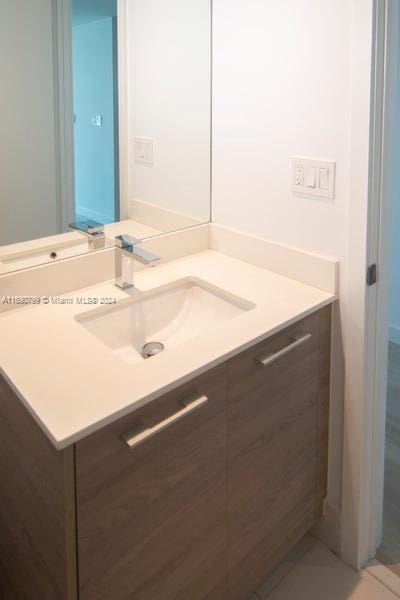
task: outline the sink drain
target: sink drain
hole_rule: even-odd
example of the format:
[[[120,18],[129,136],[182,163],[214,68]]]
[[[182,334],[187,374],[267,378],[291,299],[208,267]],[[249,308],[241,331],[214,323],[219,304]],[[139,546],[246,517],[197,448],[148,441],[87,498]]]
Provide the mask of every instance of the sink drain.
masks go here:
[[[151,342],[145,344],[142,349],[142,354],[143,358],[147,359],[148,358],[156,355],[160,353],[164,350],[165,346],[162,343],[158,342]]]

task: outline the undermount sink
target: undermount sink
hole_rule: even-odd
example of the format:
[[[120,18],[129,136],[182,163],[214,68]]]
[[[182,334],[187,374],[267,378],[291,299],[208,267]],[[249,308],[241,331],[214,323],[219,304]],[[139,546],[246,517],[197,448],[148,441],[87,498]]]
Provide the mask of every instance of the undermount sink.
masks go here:
[[[136,363],[144,360],[144,345],[154,342],[160,343],[155,352],[175,347],[208,331],[212,334],[215,327],[232,320],[255,307],[253,303],[247,301],[224,290],[197,278],[185,278],[144,293],[138,292],[135,296],[112,307],[99,308],[81,314],[75,317],[83,327],[106,345],[121,359],[130,363]]]

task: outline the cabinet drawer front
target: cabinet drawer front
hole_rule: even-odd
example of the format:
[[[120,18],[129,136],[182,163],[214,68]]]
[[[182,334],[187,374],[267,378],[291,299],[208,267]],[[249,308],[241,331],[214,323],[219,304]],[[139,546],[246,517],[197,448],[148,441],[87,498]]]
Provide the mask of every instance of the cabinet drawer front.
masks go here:
[[[226,508],[227,368],[223,365],[196,379],[77,444],[76,448],[79,569],[82,600],[110,598],[117,600],[125,598],[180,598],[179,592],[202,578],[202,568],[206,569],[205,558],[212,558],[220,567],[215,571],[213,561],[209,566],[210,590],[225,579],[225,551],[220,549],[225,543],[223,536],[218,546],[211,534],[218,523],[223,523]],[[126,442],[136,437],[139,426],[151,435],[131,448]],[[207,595],[209,590],[198,586]],[[194,410],[189,409],[199,400]]]

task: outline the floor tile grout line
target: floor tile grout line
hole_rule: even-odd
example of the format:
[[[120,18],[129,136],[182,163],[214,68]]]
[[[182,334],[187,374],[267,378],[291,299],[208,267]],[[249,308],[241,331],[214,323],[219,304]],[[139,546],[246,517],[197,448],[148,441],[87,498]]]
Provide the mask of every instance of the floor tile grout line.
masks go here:
[[[379,563],[379,561],[373,560],[365,565],[364,569],[364,573],[375,579],[377,581],[395,596],[400,599],[400,593],[392,587],[388,582],[385,577],[383,577],[376,573],[371,567],[374,566],[374,562]],[[382,563],[380,563],[383,568],[387,570],[387,572],[392,574],[395,577],[399,577],[385,565]]]

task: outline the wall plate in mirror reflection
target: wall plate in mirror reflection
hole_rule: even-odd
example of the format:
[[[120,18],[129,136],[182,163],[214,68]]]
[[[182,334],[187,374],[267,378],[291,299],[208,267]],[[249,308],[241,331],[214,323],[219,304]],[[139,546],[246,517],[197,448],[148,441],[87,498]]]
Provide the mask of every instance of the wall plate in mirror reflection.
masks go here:
[[[3,0],[0,37],[7,45],[0,67],[0,75],[5,79],[8,71],[18,75],[11,80],[7,77],[6,110],[0,111],[0,151],[4,157],[0,182],[0,274],[91,251],[86,241],[79,241],[67,230],[70,222],[91,220],[110,226],[120,222],[129,223],[129,234],[142,238],[208,222],[210,218],[211,70],[211,0],[188,0],[178,4],[168,0],[161,3],[156,0],[105,0],[93,3],[82,0],[47,4],[36,0],[24,3],[24,21],[20,19],[20,0]]]

